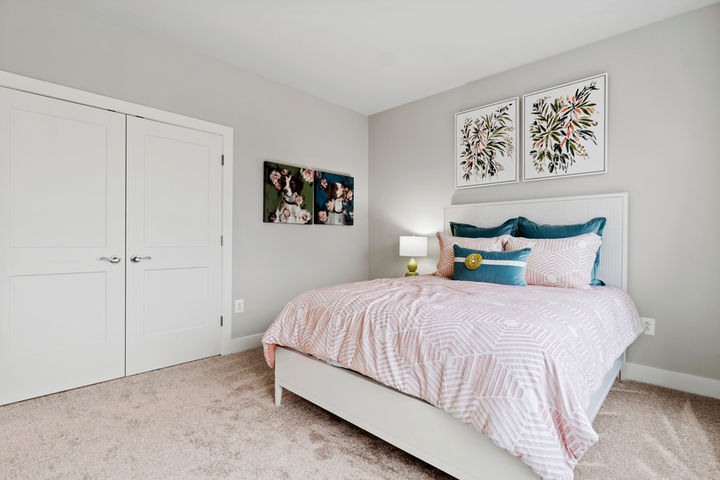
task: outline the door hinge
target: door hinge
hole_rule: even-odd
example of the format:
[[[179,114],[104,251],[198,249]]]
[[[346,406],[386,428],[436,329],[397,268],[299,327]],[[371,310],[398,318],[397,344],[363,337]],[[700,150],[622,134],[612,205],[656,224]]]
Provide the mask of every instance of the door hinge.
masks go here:
[[[220,240],[220,245],[223,246],[224,246],[224,237],[225,236],[221,235]]]
[[[222,315],[220,317],[220,326],[222,327],[224,324],[224,319]]]
[[[221,166],[224,166],[224,154],[221,154]]]

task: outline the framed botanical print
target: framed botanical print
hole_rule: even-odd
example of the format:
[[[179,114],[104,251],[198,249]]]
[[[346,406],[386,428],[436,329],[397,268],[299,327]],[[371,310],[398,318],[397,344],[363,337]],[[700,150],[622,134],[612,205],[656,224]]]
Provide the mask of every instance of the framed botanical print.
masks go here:
[[[607,74],[602,74],[558,86],[523,95],[523,181],[605,173],[607,169]]]
[[[455,152],[454,171],[456,188],[461,188],[517,182],[519,178],[518,171],[517,138],[518,108],[519,99],[516,97],[491,104],[457,113],[455,117]]]

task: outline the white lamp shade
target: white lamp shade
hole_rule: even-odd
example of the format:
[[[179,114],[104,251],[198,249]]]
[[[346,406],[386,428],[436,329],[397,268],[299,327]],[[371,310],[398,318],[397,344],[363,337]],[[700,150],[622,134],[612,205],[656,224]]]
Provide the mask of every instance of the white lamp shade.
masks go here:
[[[409,257],[423,257],[427,255],[427,237],[423,236],[400,236],[399,249],[399,255]]]

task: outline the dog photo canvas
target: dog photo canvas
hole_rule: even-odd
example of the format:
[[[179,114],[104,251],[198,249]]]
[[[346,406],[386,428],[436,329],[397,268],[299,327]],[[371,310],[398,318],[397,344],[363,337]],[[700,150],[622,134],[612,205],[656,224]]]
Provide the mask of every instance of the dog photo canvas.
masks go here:
[[[353,225],[354,221],[354,178],[351,176],[319,171],[315,171],[315,199],[314,220],[315,224],[336,225]]]
[[[263,220],[267,223],[313,224],[313,191],[314,173],[312,169],[274,163],[266,161],[264,165],[264,195]]]

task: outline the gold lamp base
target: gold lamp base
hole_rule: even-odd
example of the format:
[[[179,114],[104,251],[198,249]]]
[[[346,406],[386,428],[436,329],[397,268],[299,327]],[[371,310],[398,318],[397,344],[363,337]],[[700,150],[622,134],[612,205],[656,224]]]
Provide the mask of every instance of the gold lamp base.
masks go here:
[[[417,276],[419,275],[417,271],[416,271],[418,266],[416,261],[414,257],[411,257],[411,258],[408,264],[408,271],[404,273],[406,277]]]

